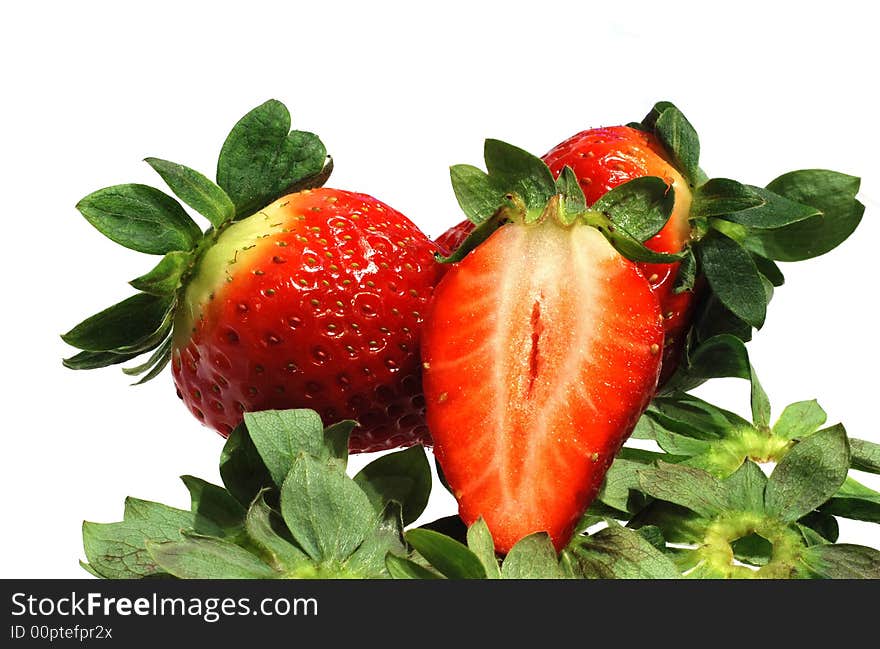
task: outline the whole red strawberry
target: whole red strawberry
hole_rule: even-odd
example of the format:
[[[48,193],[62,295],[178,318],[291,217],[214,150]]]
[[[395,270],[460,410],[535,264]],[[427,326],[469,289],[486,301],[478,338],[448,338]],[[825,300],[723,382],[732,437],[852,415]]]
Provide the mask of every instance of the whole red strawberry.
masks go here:
[[[148,160],[183,201],[209,218],[214,226],[204,234],[174,198],[145,185],[122,185],[94,192],[77,205],[85,217],[111,239],[138,251],[165,255],[153,271],[131,283],[140,293],[84,321],[62,338],[83,351],[64,362],[69,368],[90,369],[125,362],[153,350],[148,362],[125,371],[153,379],[170,359],[178,394],[198,420],[227,436],[247,411],[306,407],[316,410],[327,424],[353,418],[361,424],[351,433],[351,451],[373,451],[427,441],[419,361],[420,329],[441,267],[433,257],[439,249],[404,215],[368,195],[323,188],[287,193],[285,189],[321,184],[329,173],[324,148],[313,134],[289,130],[289,115],[279,102],[268,102],[241,120],[228,138],[220,157],[217,185],[191,169],[161,160]]]

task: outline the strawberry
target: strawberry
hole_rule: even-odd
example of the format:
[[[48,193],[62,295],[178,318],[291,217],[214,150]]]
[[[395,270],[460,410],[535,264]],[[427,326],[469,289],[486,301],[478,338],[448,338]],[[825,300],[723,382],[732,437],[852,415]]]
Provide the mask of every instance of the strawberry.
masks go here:
[[[577,134],[551,149],[542,159],[557,178],[567,165],[572,168],[588,204],[592,205],[610,190],[633,179],[648,176],[660,177],[675,190],[675,204],[668,222],[658,233],[644,243],[647,247],[658,252],[677,253],[685,247],[690,233],[689,213],[692,200],[688,183],[671,162],[662,144],[654,134],[627,126],[617,126],[592,129]],[[664,318],[665,341],[661,385],[676,368],[693,311],[694,291],[674,291],[680,263],[642,263],[638,265],[658,297]],[[474,228],[470,221],[464,221],[452,227],[436,239],[437,244],[449,252],[456,249]]]
[[[131,282],[140,293],[90,318],[63,336],[64,341],[84,351],[64,361],[72,369],[91,369],[125,362],[151,350],[149,361],[126,371],[153,379],[170,360],[178,395],[200,421],[226,436],[241,422],[245,411],[306,407],[317,410],[328,424],[345,419],[359,420],[350,440],[351,451],[371,451],[418,443],[427,440],[419,361],[420,326],[442,267],[433,258],[439,249],[402,214],[368,195],[321,187],[290,193],[286,189],[319,185],[327,178],[326,153],[317,136],[289,129],[289,114],[279,102],[268,102],[243,118],[231,133],[221,153],[216,184],[191,169],[162,160],[147,159],[180,198],[209,219],[213,225],[205,234],[173,198],[145,185],[123,185],[100,190],[83,199],[77,207],[90,222],[111,239],[138,251],[165,255],[153,271]]]
[[[480,182],[485,188],[484,205],[502,187],[512,187],[501,208],[462,246],[466,248],[493,228],[498,228],[454,265],[437,285],[423,334],[424,387],[436,456],[458,501],[462,518],[468,525],[482,517],[488,525],[499,552],[506,553],[520,537],[546,530],[558,550],[566,544],[577,521],[597,492],[617,450],[626,439],[655,391],[664,336],[658,300],[636,265],[619,254],[608,240],[621,244],[605,214],[587,210],[582,193],[568,172],[557,187],[547,166],[519,149],[488,140],[485,153],[490,174],[480,178],[475,168],[453,169],[453,174],[469,174],[468,190]],[[498,172],[518,166],[528,174],[525,180]],[[653,189],[663,195],[666,187],[659,179]]]

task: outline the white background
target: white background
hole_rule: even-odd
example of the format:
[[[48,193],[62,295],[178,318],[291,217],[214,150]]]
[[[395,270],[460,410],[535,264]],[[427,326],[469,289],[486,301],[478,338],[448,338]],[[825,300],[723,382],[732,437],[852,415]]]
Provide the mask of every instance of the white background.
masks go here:
[[[188,473],[216,481],[221,438],[198,424],[177,400],[168,373],[146,386],[132,389],[118,368],[76,373],[62,368],[59,358],[72,352],[57,337],[82,318],[128,295],[126,281],[145,272],[156,259],[124,249],[102,238],[73,208],[78,199],[97,188],[123,182],[162,183],[141,159],[153,155],[185,163],[212,176],[219,147],[232,124],[248,110],[272,96],[287,103],[297,128],[319,132],[337,164],[330,185],[372,194],[402,211],[433,236],[460,219],[446,173],[450,163],[480,163],[483,138],[499,137],[539,154],[580,129],[640,119],[656,100],[670,99],[683,109],[700,132],[706,171],[762,185],[786,170],[822,166],[862,176],[866,217],[853,238],[825,257],[784,268],[788,283],[777,291],[766,326],[749,348],[778,414],[789,401],[818,397],[833,422],[842,420],[852,435],[880,442],[876,413],[880,356],[877,323],[880,171],[878,165],[877,21],[870,3],[613,3],[564,2],[316,3],[301,8],[295,2],[193,3],[154,1],[148,3],[90,2],[5,3],[0,19],[2,242],[2,440],[0,466],[3,498],[0,577],[82,577],[80,521],[119,521],[126,494],[187,507],[188,497],[177,476]],[[742,413],[748,407],[745,381],[717,381],[700,393]],[[880,547],[880,527],[842,521],[843,539]],[[439,489],[424,520],[453,512],[451,500]]]

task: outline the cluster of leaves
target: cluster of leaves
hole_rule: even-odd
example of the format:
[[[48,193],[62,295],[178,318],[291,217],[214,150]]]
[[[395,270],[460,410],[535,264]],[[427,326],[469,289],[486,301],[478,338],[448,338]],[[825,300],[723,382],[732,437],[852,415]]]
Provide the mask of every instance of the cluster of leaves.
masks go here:
[[[232,128],[220,152],[215,183],[199,172],[182,165],[157,158],[145,159],[183,203],[206,218],[210,226],[205,234],[177,200],[158,189],[142,184],[124,184],[101,189],[83,198],[76,207],[97,230],[116,243],[133,250],[163,257],[151,271],[129,282],[138,293],[90,317],[62,336],[65,342],[81,351],[63,362],[70,369],[93,369],[124,363],[152,351],[144,363],[124,369],[125,374],[141,377],[139,384],[158,376],[170,358],[173,318],[180,290],[202,250],[210,245],[225,225],[247,216],[289,192],[324,184],[332,169],[325,147],[315,134],[290,130],[291,118],[286,106],[272,99],[249,112]]]
[[[419,446],[380,457],[352,478],[346,474],[348,439],[355,422],[344,421],[324,429],[316,412],[308,410],[250,412],[225,443],[220,462],[222,487],[188,475],[182,478],[192,497],[190,512],[153,502],[127,498],[123,521],[106,524],[85,522],[82,529],[87,562],[82,566],[95,576],[106,578],[180,577],[184,578],[387,578],[386,556],[407,555],[402,533],[405,524],[414,522],[427,504],[431,486],[430,468],[424,450]]]

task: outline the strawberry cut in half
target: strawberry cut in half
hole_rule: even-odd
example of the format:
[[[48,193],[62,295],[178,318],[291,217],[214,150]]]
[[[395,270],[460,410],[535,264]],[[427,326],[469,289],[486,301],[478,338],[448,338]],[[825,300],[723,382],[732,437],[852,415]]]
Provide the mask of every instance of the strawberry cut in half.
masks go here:
[[[663,331],[657,297],[635,264],[617,251],[616,247],[643,259],[657,259],[650,251],[612,226],[605,213],[587,210],[582,193],[569,170],[555,183],[546,165],[515,147],[491,140],[486,143],[487,175],[474,168],[452,168],[459,198],[481,185],[483,189],[461,203],[479,210],[502,187],[512,188],[497,211],[465,241],[451,261],[457,261],[437,286],[423,334],[424,389],[436,455],[467,524],[484,518],[501,553],[507,552],[518,539],[535,532],[547,531],[558,550],[566,544],[577,522],[598,491],[607,469],[654,393],[660,367]],[[605,205],[611,213],[621,204],[641,204],[628,215],[646,221],[667,220],[671,206],[662,181],[617,189],[613,197],[631,199]],[[504,172],[518,167],[522,176]],[[468,190],[459,184],[466,174]]]

